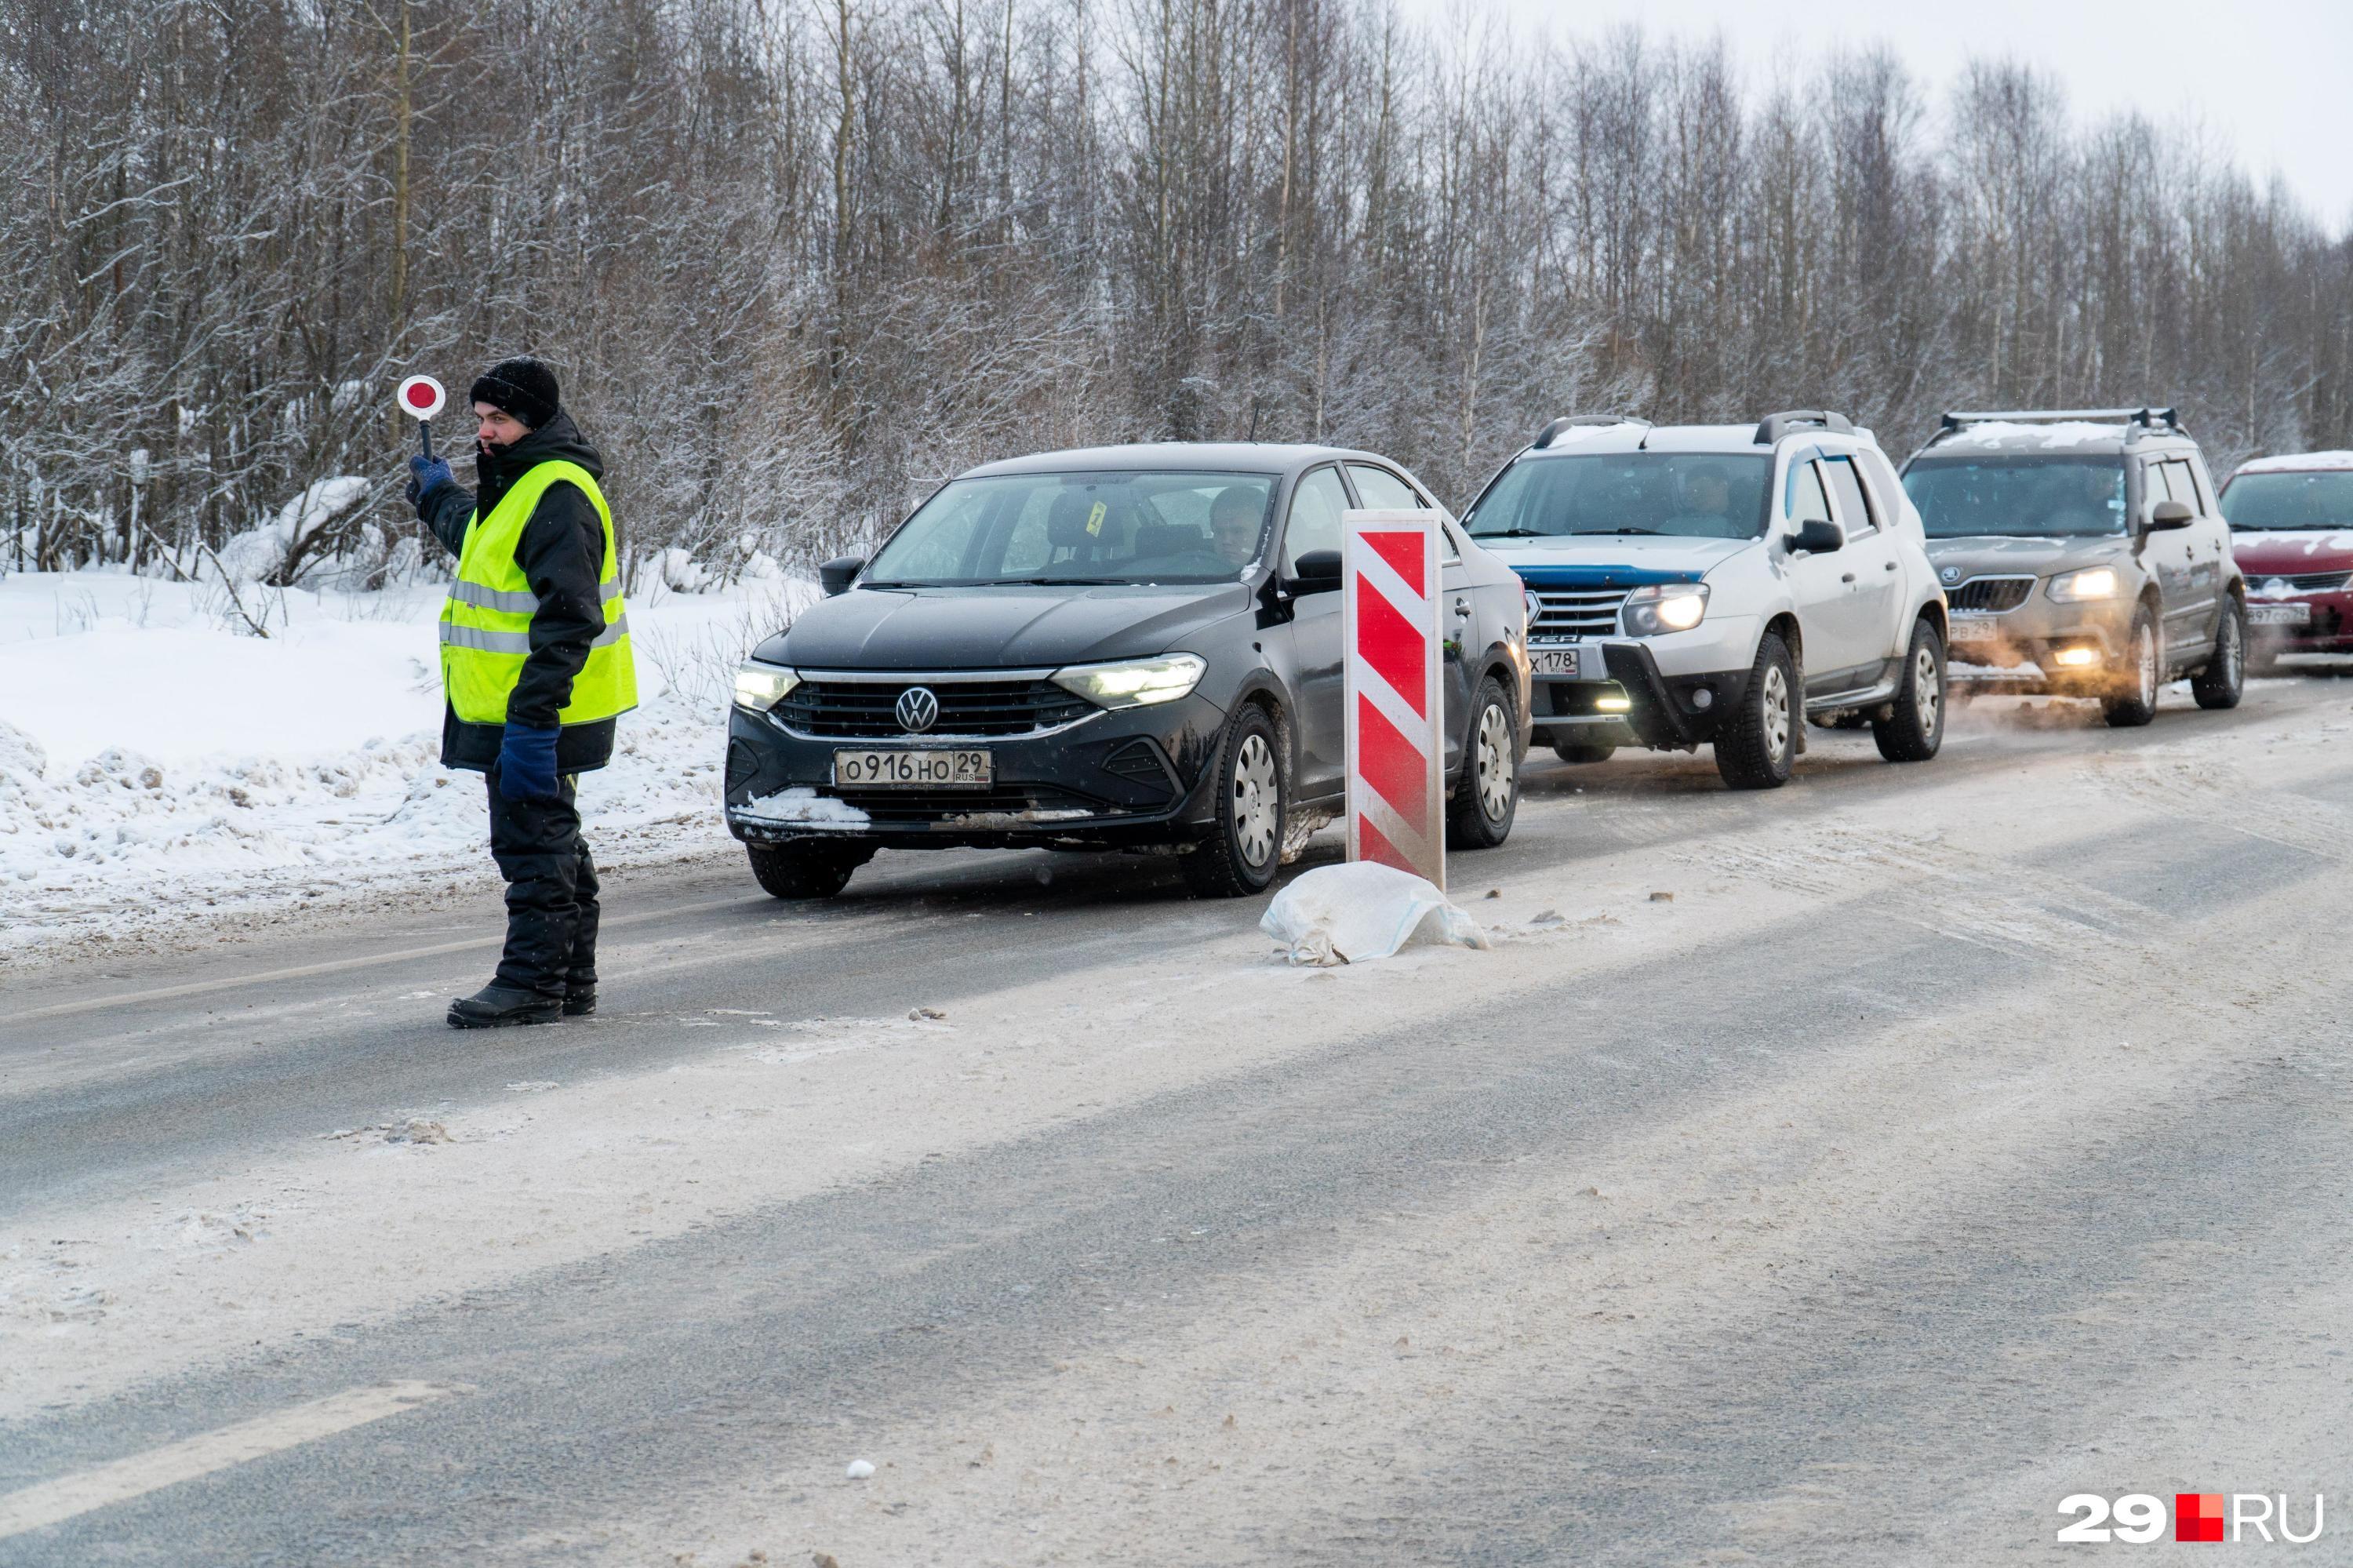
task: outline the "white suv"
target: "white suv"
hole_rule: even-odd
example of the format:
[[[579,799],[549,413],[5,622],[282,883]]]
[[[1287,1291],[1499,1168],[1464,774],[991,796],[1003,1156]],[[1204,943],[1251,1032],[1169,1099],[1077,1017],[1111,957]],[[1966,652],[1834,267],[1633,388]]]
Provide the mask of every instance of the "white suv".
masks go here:
[[[1690,750],[1711,743],[1721,777],[1735,789],[1778,787],[1804,746],[1803,716],[1822,724],[1869,722],[1884,758],[1917,762],[1937,754],[1945,713],[1946,601],[1926,552],[1923,523],[1873,437],[1833,412],[1805,410],[1773,414],[1756,426],[1662,427],[1609,416],[1556,419],[1493,478],[1461,519],[1467,532],[1516,571],[1526,586],[1535,729],[1567,762],[1599,762],[1624,743]]]

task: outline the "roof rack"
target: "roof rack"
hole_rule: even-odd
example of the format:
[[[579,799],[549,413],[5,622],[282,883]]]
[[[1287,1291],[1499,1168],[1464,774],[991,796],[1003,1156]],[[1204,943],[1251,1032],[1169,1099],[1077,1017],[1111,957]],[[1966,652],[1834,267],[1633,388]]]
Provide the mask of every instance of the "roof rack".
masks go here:
[[[1846,434],[1853,432],[1853,426],[1844,415],[1830,410],[1791,409],[1767,415],[1758,425],[1754,439],[1756,444],[1773,445],[1785,436],[1799,429],[1816,427],[1836,433]]]
[[[2124,422],[2127,440],[2161,430],[2187,436],[2174,407],[2144,407],[2055,410],[1947,411],[1942,417],[1941,427],[1930,441],[1931,445],[1969,426],[1983,423]]]
[[[1572,428],[1632,425],[1651,429],[1651,422],[1636,417],[1617,415],[1579,415],[1556,418],[1543,429],[1531,442],[1531,450],[1546,450],[1563,433]]]

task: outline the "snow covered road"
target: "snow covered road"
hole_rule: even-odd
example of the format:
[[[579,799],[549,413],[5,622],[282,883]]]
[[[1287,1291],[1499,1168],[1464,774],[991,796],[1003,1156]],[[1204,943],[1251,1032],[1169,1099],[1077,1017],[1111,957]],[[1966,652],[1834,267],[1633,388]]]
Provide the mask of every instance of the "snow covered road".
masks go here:
[[[2068,1492],[2345,1491],[2353,1168],[2341,934],[2353,912],[2353,682],[2257,682],[2237,714],[2201,715],[2175,694],[2148,731],[2094,728],[2078,709],[1978,704],[1929,767],[1889,768],[1862,737],[1816,731],[1798,784],[1773,796],[1725,794],[1704,758],[1532,768],[1513,842],[1454,863],[1454,892],[1498,940],[1335,972],[1271,964],[1254,902],[1192,904],[1150,863],[997,854],[885,855],[833,906],[799,910],[761,898],[733,854],[616,877],[599,1019],[483,1038],[440,1029],[442,1001],[476,980],[497,940],[492,900],[436,881],[364,923],[318,914],[221,944],[136,944],[12,976],[0,1035],[0,1563],[309,1562],[911,1563],[1964,1562],[2047,1553]],[[182,1456],[383,1383],[435,1396],[133,1495],[55,1488],[172,1444]],[[111,1499],[8,1535],[10,1493]]]

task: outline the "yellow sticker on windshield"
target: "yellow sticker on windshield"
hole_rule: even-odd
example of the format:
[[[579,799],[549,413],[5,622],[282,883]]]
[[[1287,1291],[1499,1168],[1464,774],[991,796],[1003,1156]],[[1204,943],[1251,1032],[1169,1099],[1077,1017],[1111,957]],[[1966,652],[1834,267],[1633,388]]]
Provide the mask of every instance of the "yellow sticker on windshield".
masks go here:
[[[1098,500],[1092,506],[1086,524],[1086,533],[1092,536],[1099,536],[1103,524],[1107,513],[1107,504]]]

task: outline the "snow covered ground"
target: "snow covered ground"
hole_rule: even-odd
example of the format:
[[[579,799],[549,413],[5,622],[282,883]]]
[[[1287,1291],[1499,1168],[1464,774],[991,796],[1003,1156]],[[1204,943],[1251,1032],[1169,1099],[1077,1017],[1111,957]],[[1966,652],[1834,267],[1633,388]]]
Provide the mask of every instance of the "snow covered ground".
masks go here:
[[[218,584],[175,583],[105,570],[0,577],[0,960],[41,944],[182,919],[190,909],[251,910],[353,895],[384,877],[445,869],[483,874],[487,828],[480,777],[438,766],[442,703],[433,627],[443,588],[429,583],[360,594],[239,588],[240,608]],[[719,810],[724,707],[736,659],[815,595],[814,584],[772,575],[715,593],[641,592],[630,604],[643,705],[621,725],[618,756],[582,789],[583,812],[599,854],[614,860],[696,853],[725,842]]]

